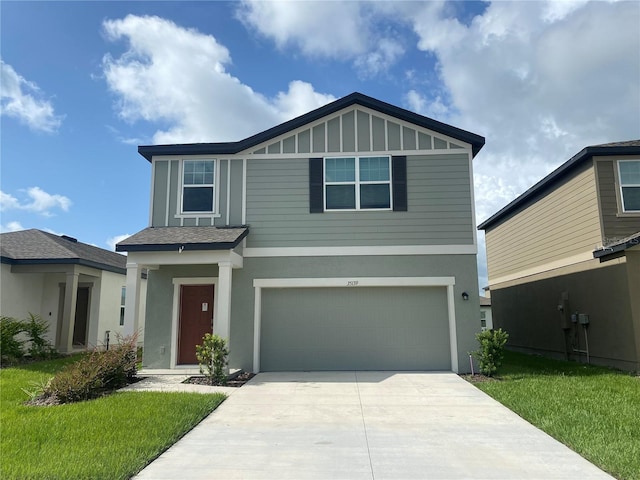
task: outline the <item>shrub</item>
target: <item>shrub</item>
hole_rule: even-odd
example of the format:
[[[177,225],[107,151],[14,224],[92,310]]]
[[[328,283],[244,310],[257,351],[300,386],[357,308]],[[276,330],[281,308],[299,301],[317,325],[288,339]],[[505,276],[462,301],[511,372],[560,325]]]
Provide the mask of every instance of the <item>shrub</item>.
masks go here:
[[[29,313],[29,318],[23,321],[24,331],[26,334],[30,343],[28,352],[31,357],[35,359],[41,359],[50,357],[55,351],[49,341],[45,338],[49,328],[48,322],[44,321],[40,316]]]
[[[227,358],[229,353],[226,343],[226,340],[221,337],[207,333],[203,338],[203,344],[196,346],[196,355],[200,368],[200,373],[206,376],[211,384],[225,385],[227,380],[226,367],[228,362]]]
[[[137,340],[136,335],[119,339],[119,343],[107,351],[101,351],[96,349],[82,357],[79,361],[69,365],[54,377],[44,391],[45,396],[55,396],[61,404],[91,399],[99,396],[108,391],[127,385],[137,373],[136,356],[136,348]]]
[[[24,341],[16,337],[25,331],[25,326],[23,322],[11,317],[2,316],[0,319],[0,355],[2,364],[10,364],[18,361],[22,359],[24,355]]]
[[[508,334],[500,328],[497,330],[487,330],[477,334],[476,337],[480,345],[479,351],[474,352],[474,356],[479,360],[480,372],[489,377],[493,376],[501,365],[504,354],[504,346],[508,339]]]

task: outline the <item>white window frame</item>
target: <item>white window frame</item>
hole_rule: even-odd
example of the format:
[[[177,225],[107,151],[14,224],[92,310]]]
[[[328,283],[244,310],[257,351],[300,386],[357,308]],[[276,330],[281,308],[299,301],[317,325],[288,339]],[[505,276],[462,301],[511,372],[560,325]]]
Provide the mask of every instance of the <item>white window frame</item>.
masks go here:
[[[179,168],[179,197],[177,218],[210,217],[219,217],[219,190],[220,162],[215,158],[193,156],[195,157],[184,158],[180,159]],[[211,161],[214,165],[214,180],[213,184],[204,184],[192,185],[196,187],[213,187],[213,207],[211,211],[190,211],[186,212],[183,210],[184,192],[185,187],[188,188],[191,186],[185,186],[184,181],[184,164],[189,161]]]
[[[640,184],[624,184],[623,186],[623,181],[620,169],[620,164],[628,162],[635,162],[640,163],[640,159],[627,159],[623,160],[618,160],[617,163],[618,187],[618,190],[620,198],[620,206],[621,212],[631,214],[640,214],[640,209],[632,210],[626,210],[625,207],[624,198],[623,187],[633,187],[640,188]]]
[[[125,311],[126,299],[126,286],[122,286],[121,289],[121,296],[120,315],[119,326],[124,326],[125,320],[125,315],[126,309]]]
[[[329,212],[343,212],[366,211],[393,211],[393,190],[392,167],[392,160],[390,155],[363,155],[361,156],[332,156],[323,158],[323,191],[324,211]],[[389,184],[389,208],[361,208],[360,203],[360,185],[382,185]],[[355,189],[355,208],[351,209],[333,209],[327,208],[327,187],[332,185],[354,185]],[[360,158],[388,158],[389,172],[389,180],[385,181],[360,181]],[[331,182],[326,182],[327,160],[333,159],[355,159],[355,181]]]

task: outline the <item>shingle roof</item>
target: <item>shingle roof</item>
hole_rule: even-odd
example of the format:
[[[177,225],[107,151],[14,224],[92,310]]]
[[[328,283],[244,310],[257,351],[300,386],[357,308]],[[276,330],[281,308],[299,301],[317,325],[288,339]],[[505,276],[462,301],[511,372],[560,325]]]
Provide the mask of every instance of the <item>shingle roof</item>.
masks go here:
[[[152,251],[193,250],[214,250],[231,249],[237,246],[240,242],[249,232],[249,228],[245,226],[237,227],[203,227],[149,227],[120,242],[116,246],[116,251]]]
[[[360,105],[454,138],[472,145],[473,157],[477,154],[484,145],[485,141],[484,137],[432,119],[373,98],[360,93],[355,92],[305,114],[240,141],[234,142],[138,146],[138,152],[150,162],[155,155],[216,154],[234,154],[240,152],[324,117],[354,104]]]
[[[558,184],[571,174],[573,169],[592,157],[602,155],[640,155],[640,140],[631,140],[629,141],[615,142],[606,144],[596,145],[586,147],[577,154],[541,180],[478,226],[478,230],[485,230],[507,218],[507,216],[517,210],[529,200]]]
[[[18,264],[79,264],[123,274],[126,274],[126,256],[97,247],[80,242],[71,237],[56,235],[36,229],[23,230],[25,231],[9,232],[0,234],[0,253],[3,263]]]

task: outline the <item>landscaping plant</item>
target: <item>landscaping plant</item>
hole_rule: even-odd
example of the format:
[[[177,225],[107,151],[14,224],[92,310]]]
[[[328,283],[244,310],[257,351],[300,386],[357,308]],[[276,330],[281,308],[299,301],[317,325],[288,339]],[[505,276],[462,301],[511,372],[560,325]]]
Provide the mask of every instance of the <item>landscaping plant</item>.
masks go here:
[[[11,317],[2,316],[0,319],[0,351],[1,361],[3,365],[14,363],[20,360],[24,357],[24,341],[18,338],[19,334],[24,333],[24,326],[23,322]]]
[[[480,345],[479,351],[474,352],[474,356],[478,359],[480,367],[480,372],[486,376],[492,377],[501,365],[504,354],[504,347],[508,339],[508,334],[500,328],[497,330],[487,330],[477,334],[476,337]]]
[[[43,391],[43,397],[54,397],[60,403],[68,403],[86,400],[101,396],[106,391],[110,391],[127,385],[135,376],[137,371],[136,356],[137,337],[134,335],[129,337],[119,338],[119,343],[106,351],[96,349],[82,357],[78,362],[68,365],[53,378]]]
[[[208,378],[210,384],[225,385],[227,380],[226,369],[228,362],[227,358],[229,353],[225,339],[221,337],[207,333],[203,338],[203,343],[196,346],[196,357],[199,363],[200,369],[200,373],[204,375]]]
[[[28,351],[29,355],[34,359],[42,359],[49,358],[55,351],[50,342],[46,339],[46,335],[49,329],[49,324],[38,315],[35,315],[29,312],[29,318],[23,321],[24,331],[26,334],[30,343]]]
[[[29,318],[22,320],[4,316],[0,318],[0,343],[1,361],[3,365],[11,364],[19,362],[28,354],[33,359],[41,359],[53,357],[55,350],[46,337],[49,327],[48,322],[42,320],[40,316],[29,313]],[[25,345],[28,343],[29,347],[25,353]]]

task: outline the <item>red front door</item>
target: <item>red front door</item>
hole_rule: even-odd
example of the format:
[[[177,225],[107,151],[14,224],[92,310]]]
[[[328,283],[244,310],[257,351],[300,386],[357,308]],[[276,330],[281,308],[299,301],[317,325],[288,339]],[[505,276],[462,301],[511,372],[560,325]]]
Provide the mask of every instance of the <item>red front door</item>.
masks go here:
[[[212,333],[213,318],[214,285],[182,285],[180,295],[180,308],[178,338],[178,364],[197,364],[195,346],[202,343],[203,336],[207,333]]]

